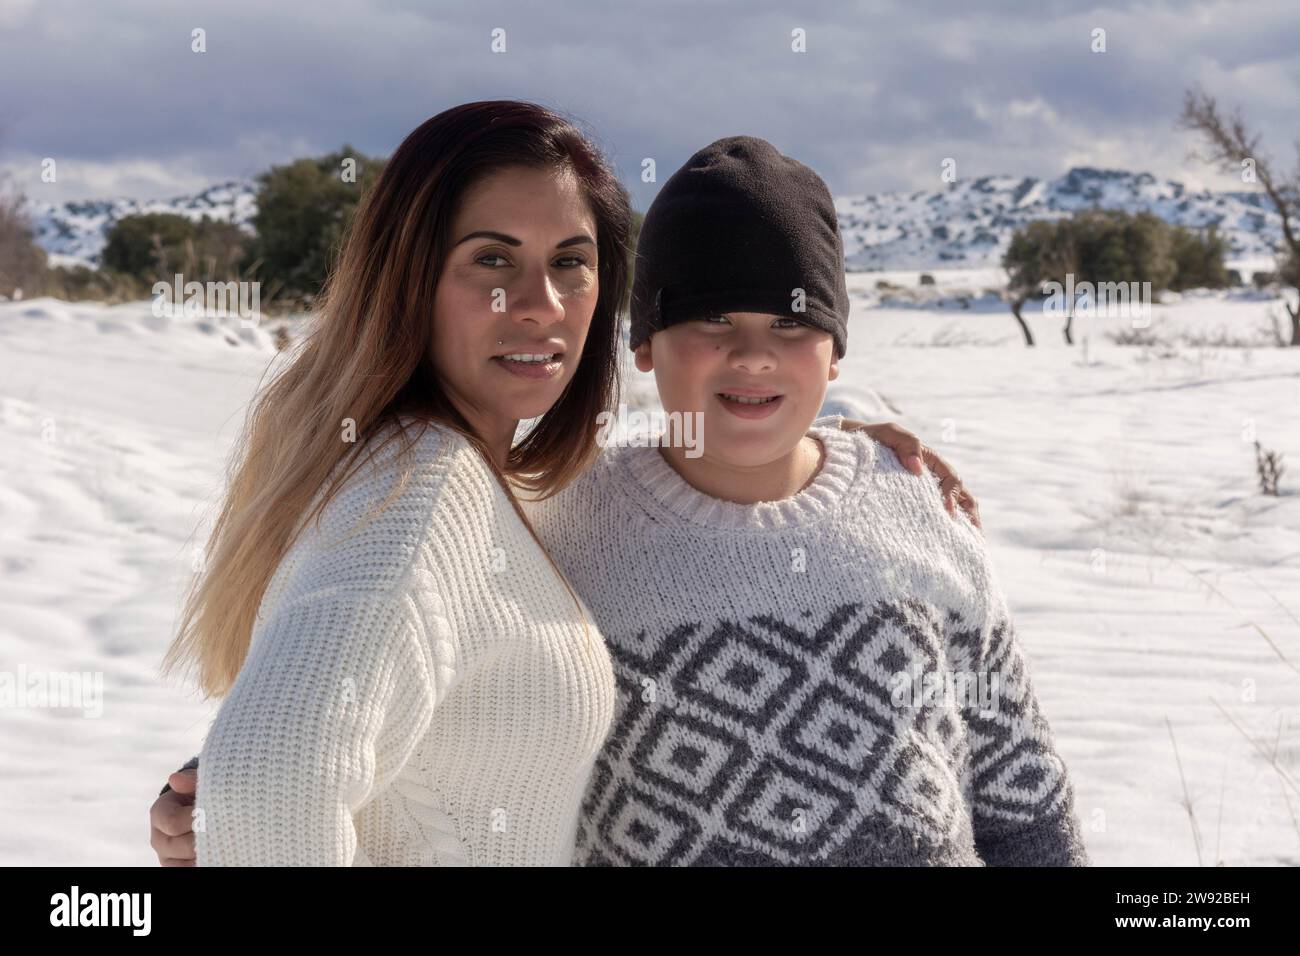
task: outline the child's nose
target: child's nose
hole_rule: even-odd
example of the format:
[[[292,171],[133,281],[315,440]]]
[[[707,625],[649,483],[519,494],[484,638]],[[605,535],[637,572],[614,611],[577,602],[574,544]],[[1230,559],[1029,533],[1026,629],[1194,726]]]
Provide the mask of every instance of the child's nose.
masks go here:
[[[775,354],[771,349],[755,344],[743,344],[734,349],[730,357],[731,367],[753,373],[772,371],[776,366],[776,359]]]

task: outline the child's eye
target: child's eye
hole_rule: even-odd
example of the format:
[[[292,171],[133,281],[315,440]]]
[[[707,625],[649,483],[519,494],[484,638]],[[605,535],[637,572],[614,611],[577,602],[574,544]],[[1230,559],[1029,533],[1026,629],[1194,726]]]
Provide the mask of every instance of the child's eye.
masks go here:
[[[780,318],[774,323],[774,327],[786,329],[797,328],[801,327],[803,325],[797,320],[786,318]],[[787,325],[782,325],[779,323],[790,323]]]
[[[723,323],[729,322],[726,316],[717,314],[713,315],[705,315],[700,317],[700,321],[707,323],[714,323],[715,321]]]

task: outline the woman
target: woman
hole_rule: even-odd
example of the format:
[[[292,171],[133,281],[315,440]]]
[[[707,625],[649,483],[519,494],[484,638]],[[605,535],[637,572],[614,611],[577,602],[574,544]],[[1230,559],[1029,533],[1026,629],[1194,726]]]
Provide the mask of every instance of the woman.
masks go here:
[[[398,148],[363,202],[326,291],[319,321],[296,358],[256,401],[209,548],[209,565],[189,598],[166,667],[195,662],[206,694],[227,696],[205,742],[192,826],[186,798],[166,793],[151,810],[153,844],[161,860],[201,864],[569,864],[584,785],[611,721],[615,686],[606,650],[584,607],[536,540],[511,490],[512,483],[542,496],[561,490],[595,458],[598,413],[617,405],[618,316],[627,292],[628,199],[613,173],[575,127],[541,106],[491,101],[456,107],[422,124]],[[872,432],[902,455],[922,453],[916,437],[889,425]],[[538,423],[512,448],[519,420],[535,418]]]

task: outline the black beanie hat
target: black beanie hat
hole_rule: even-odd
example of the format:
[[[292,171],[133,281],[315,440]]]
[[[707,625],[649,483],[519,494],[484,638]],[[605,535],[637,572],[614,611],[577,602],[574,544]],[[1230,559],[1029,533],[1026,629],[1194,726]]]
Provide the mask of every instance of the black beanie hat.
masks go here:
[[[839,358],[846,352],[849,304],[844,275],[843,249],[832,198],[826,184],[810,167],[783,155],[765,140],[747,136],[722,138],[696,153],[665,183],[646,213],[638,239],[631,303],[631,346],[634,350],[653,333],[685,319],[726,312],[757,312],[787,316],[831,333]],[[804,291],[802,312],[797,310],[796,288]]]

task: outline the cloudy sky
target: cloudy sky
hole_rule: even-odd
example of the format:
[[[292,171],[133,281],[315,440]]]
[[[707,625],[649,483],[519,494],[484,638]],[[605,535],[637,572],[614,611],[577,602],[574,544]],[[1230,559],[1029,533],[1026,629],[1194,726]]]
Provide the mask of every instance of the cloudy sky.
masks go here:
[[[1300,131],[1300,5],[1293,0],[1095,4],[1037,0],[997,2],[799,2],[672,0],[499,0],[489,3],[405,0],[168,2],[151,0],[0,0],[0,165],[31,197],[52,201],[108,196],[165,197],[256,174],[271,164],[351,144],[364,152],[385,155],[418,123],[454,103],[491,98],[535,99],[575,117],[601,142],[643,210],[658,186],[640,183],[641,159],[654,157],[661,182],[696,149],[724,135],[757,134],[820,171],[836,194],[937,188],[944,158],[954,158],[959,178],[998,173],[1052,177],[1077,164],[1143,170],[1201,186],[1238,186],[1187,155],[1195,141],[1175,126],[1183,91],[1195,82],[1245,113],[1276,160],[1291,168]],[[58,183],[39,181],[44,157],[57,159]],[[206,31],[206,53],[191,52],[191,31]],[[505,53],[491,50],[493,30],[505,30]],[[806,53],[791,51],[794,30],[805,31]],[[1105,52],[1092,52],[1096,29],[1105,30]]]

